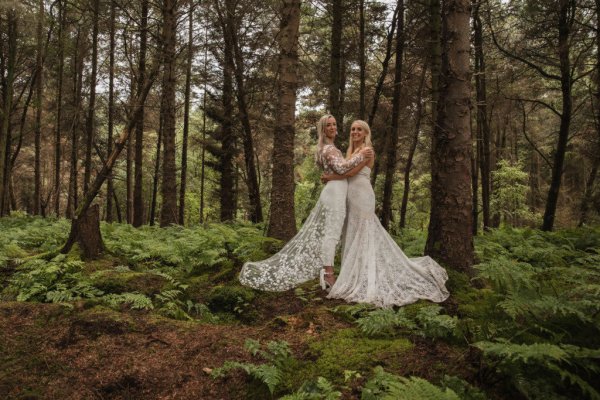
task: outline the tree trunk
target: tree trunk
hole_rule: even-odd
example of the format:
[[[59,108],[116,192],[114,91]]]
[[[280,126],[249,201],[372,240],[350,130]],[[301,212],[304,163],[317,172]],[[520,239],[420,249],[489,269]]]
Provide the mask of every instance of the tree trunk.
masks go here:
[[[491,172],[490,161],[490,129],[487,117],[487,99],[485,61],[483,47],[483,25],[480,16],[479,11],[481,4],[480,0],[473,0],[473,20],[474,40],[475,60],[474,64],[475,70],[475,80],[477,103],[477,151],[478,167],[481,174],[481,187],[483,226],[486,231],[490,226],[490,176]]]
[[[416,118],[415,129],[410,148],[408,153],[404,175],[404,186],[401,206],[400,215],[400,228],[404,229],[406,225],[406,215],[409,195],[410,193],[410,174],[413,164],[414,155],[419,141],[419,135],[421,128],[421,124],[423,117],[423,110],[424,106],[423,101],[423,92],[427,68],[423,68],[421,73],[418,94],[417,108],[415,118]]]
[[[179,212],[179,220],[182,225],[185,225],[185,200],[187,181],[187,153],[189,130],[190,102],[191,93],[191,79],[193,55],[193,13],[194,7],[193,2],[190,2],[189,8],[188,25],[188,37],[187,60],[186,70],[185,89],[184,120],[182,146],[181,173],[180,181]]]
[[[341,75],[342,59],[342,45],[343,23],[343,0],[332,0],[332,14],[331,49],[329,87],[329,112],[336,118],[338,129],[338,135],[343,139],[345,134],[343,128],[343,114],[340,105]]]
[[[235,204],[235,191],[234,187],[235,173],[233,162],[234,154],[235,138],[233,134],[232,124],[233,112],[233,73],[232,69],[233,61],[233,52],[226,40],[224,49],[222,101],[223,107],[222,123],[220,137],[221,147],[219,160],[220,182],[219,195],[220,193],[220,221],[230,221],[234,219],[236,207]]]
[[[366,116],[365,94],[366,88],[366,65],[365,42],[365,0],[359,0],[359,49],[358,53],[359,61],[359,70],[360,68],[359,77],[360,84],[359,93],[359,119],[364,120]]]
[[[545,211],[543,219],[542,230],[549,231],[553,229],[563,171],[564,160],[566,152],[570,129],[572,109],[572,99],[571,95],[572,85],[571,68],[569,56],[570,54],[570,35],[575,13],[575,3],[570,0],[560,0],[560,6],[558,26],[559,36],[558,43],[560,67],[562,102],[562,109],[560,121],[559,137],[554,157],[551,182],[547,198]]]
[[[208,24],[206,24],[205,32],[204,55],[204,72],[203,76],[205,77],[204,84],[202,114],[202,140],[201,163],[201,171],[200,194],[200,199],[199,222],[204,223],[204,212],[205,190],[205,166],[206,144],[206,108],[207,90],[207,86],[208,48]]]
[[[37,45],[36,56],[36,77],[35,81],[36,93],[35,104],[36,112],[35,117],[34,150],[35,154],[34,159],[34,214],[37,215],[41,212],[41,132],[42,106],[43,82],[43,39],[42,32],[44,16],[44,1],[40,0],[39,5],[36,38]]]
[[[263,221],[261,201],[260,200],[260,190],[256,170],[254,149],[252,132],[247,105],[244,76],[244,59],[238,41],[238,34],[237,25],[235,17],[235,4],[233,0],[225,0],[226,8],[226,17],[224,20],[225,46],[229,45],[232,49],[234,58],[232,68],[235,77],[237,89],[236,94],[239,112],[239,116],[242,124],[242,142],[244,149],[244,157],[250,208],[250,220],[255,223]]]
[[[76,42],[75,52],[73,56],[73,79],[74,83],[73,102],[73,111],[71,131],[71,164],[69,182],[69,195],[67,207],[67,216],[72,219],[78,206],[78,171],[79,149],[79,139],[80,119],[83,78],[83,74],[84,64],[83,60],[84,56],[84,41],[82,37],[81,27],[78,27]]]
[[[98,36],[99,4],[99,0],[93,0],[93,13],[92,17],[93,21],[92,36],[92,54],[91,65],[90,90],[86,126],[86,145],[85,152],[84,175],[84,194],[88,190],[91,177],[92,163],[92,153],[95,131],[95,117],[96,95],[97,72],[98,54]]]
[[[160,159],[162,139],[163,127],[163,120],[161,115],[159,118],[159,125],[157,142],[155,160],[155,164],[153,180],[153,187],[151,204],[149,220],[149,225],[153,226],[155,222],[155,216],[157,199],[158,185],[160,170]]]
[[[296,233],[294,201],[294,150],[296,93],[298,82],[298,39],[300,19],[301,0],[284,0],[282,7],[282,18],[280,28],[279,40],[280,50],[278,76],[279,76],[277,93],[278,97],[274,135],[273,158],[271,201],[268,235],[286,241],[292,238]]]
[[[443,23],[443,37],[442,68],[440,78],[440,96],[437,111],[437,118],[433,135],[432,152],[431,214],[425,253],[457,270],[470,272],[474,254],[472,231],[471,162],[472,149],[469,117],[470,91],[470,62],[469,58],[470,36],[470,0],[448,0],[444,2]]]
[[[109,61],[109,71],[108,116],[107,156],[111,154],[113,146],[114,124],[114,112],[115,108],[114,95],[115,56],[115,49],[116,45],[115,40],[115,29],[116,7],[115,2],[111,0],[110,10],[109,33],[110,38]],[[106,216],[107,223],[113,222],[113,198],[114,190],[113,177],[112,170],[108,172],[107,183],[107,193]]]
[[[398,16],[396,42],[396,53],[394,83],[393,97],[392,102],[392,117],[391,126],[389,132],[389,140],[386,141],[386,164],[384,188],[381,217],[381,222],[384,228],[388,230],[392,214],[391,206],[393,182],[396,166],[396,158],[398,143],[400,107],[402,83],[403,58],[405,37],[404,34],[404,0],[397,1],[399,11]]]
[[[161,189],[162,201],[160,220],[160,226],[163,227],[178,223],[176,166],[175,157],[176,143],[175,145],[176,101],[175,97],[177,68],[176,59],[177,0],[164,0],[162,9],[163,23],[162,41],[163,47],[163,69],[162,90],[161,113],[163,117],[163,168]]]
[[[64,69],[64,31],[66,27],[66,5],[62,0],[58,0],[59,23],[58,38],[58,63],[57,92],[57,96],[55,136],[54,173],[54,212],[57,217],[60,216],[61,159],[62,149],[61,151],[62,121],[62,101],[63,91]]]
[[[583,226],[587,221],[587,215],[592,198],[594,185],[600,166],[600,0],[595,0],[595,9],[597,25],[596,34],[596,74],[595,78],[596,92],[592,98],[592,102],[596,115],[595,122],[595,126],[597,137],[596,145],[597,149],[594,156],[591,170],[587,179],[580,207],[580,216],[578,226]],[[594,106],[593,102],[593,97],[596,101]]]
[[[144,222],[143,182],[143,140],[145,124],[145,115],[144,104],[142,104],[142,110],[136,122],[135,141],[134,179],[133,196],[133,219],[132,223],[134,227],[140,227]],[[146,62],[147,44],[148,22],[149,4],[148,0],[143,0],[141,4],[141,17],[138,72],[138,80],[137,84],[138,92],[144,87],[146,76]]]
[[[437,119],[437,108],[439,97],[440,86],[439,83],[441,71],[442,54],[441,33],[441,23],[440,0],[429,0],[429,11],[430,43],[429,48],[431,72],[431,124],[433,128]]]
[[[133,101],[131,105],[132,111],[128,120],[120,136],[115,143],[115,147],[101,169],[75,212],[71,222],[71,229],[69,237],[67,241],[60,251],[64,254],[69,252],[72,246],[76,241],[81,240],[85,241],[86,237],[80,234],[79,225],[79,221],[87,212],[113,167],[119,155],[125,146],[134,128],[136,119],[141,109],[141,105],[146,99],[159,68],[158,61],[153,67],[144,87]]]
[[[16,41],[17,35],[17,16],[14,9],[9,9],[7,18],[8,38],[8,54],[6,68],[6,84],[4,92],[3,105],[4,111],[2,121],[2,128],[0,132],[0,217],[7,214],[8,204],[6,200],[8,192],[9,170],[9,165],[8,161],[9,153],[6,149],[9,145],[11,115],[13,96],[13,88],[15,76],[15,69],[17,49],[17,45]]]

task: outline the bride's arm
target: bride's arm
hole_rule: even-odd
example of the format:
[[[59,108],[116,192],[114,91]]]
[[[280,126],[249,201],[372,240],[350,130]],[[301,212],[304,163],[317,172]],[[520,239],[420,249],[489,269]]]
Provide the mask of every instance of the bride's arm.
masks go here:
[[[347,160],[342,157],[340,152],[333,146],[327,146],[324,151],[323,158],[325,163],[337,174],[343,175],[357,166],[364,161],[372,157],[372,149],[364,149],[354,156]]]
[[[339,180],[346,179],[350,177],[354,176],[361,171],[363,167],[369,163],[370,159],[365,159],[355,167],[343,174],[336,174],[338,173],[330,174],[325,174],[325,173],[321,175],[321,179],[322,183],[325,183],[332,180]]]

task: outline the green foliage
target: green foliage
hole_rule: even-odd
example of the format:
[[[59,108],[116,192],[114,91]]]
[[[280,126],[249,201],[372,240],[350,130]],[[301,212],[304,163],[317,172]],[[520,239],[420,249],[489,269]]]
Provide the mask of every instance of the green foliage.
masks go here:
[[[319,376],[316,381],[309,381],[304,383],[299,390],[289,395],[281,397],[280,400],[336,400],[340,398],[342,394],[335,389],[334,385],[330,383],[327,379]]]
[[[460,400],[460,398],[453,390],[448,388],[444,389],[436,386],[421,378],[416,377],[404,378],[386,372],[379,366],[374,369],[374,375],[365,385],[362,391],[361,400]]]
[[[83,298],[91,298],[99,296],[104,293],[93,286],[82,272],[84,263],[80,261],[68,261],[65,255],[59,255],[48,261],[41,259],[33,259],[19,265],[11,278],[6,291],[15,294],[18,301],[65,302]]]
[[[427,305],[419,308],[414,316],[408,315],[405,308],[401,308],[396,311],[392,309],[381,309],[369,312],[364,316],[358,318],[356,322],[363,333],[369,336],[393,336],[398,333],[398,329],[431,338],[445,338],[457,335],[458,318],[447,315],[440,314],[442,307],[435,305]]]
[[[492,209],[503,217],[505,223],[515,226],[528,221],[534,221],[538,218],[534,213],[530,212],[526,202],[527,198],[527,193],[529,189],[527,184],[528,174],[522,170],[522,166],[518,164],[512,166],[509,160],[500,160],[498,164],[498,168],[492,172],[493,190],[491,197],[490,205]]]
[[[474,344],[505,378],[507,383],[527,398],[560,398],[565,391],[594,399],[599,398],[597,386],[592,383],[599,370],[598,364],[600,340],[600,321],[597,316],[600,309],[600,270],[598,266],[598,246],[600,242],[600,229],[580,229],[548,233],[525,229],[515,229],[494,231],[478,239],[477,247],[481,263],[476,267],[478,274],[477,279],[490,285],[491,294],[485,296],[486,301],[481,303],[483,313],[470,313],[475,319],[468,319],[463,327],[468,335],[476,340]]]
[[[128,305],[131,309],[146,310],[150,310],[155,309],[151,299],[145,295],[140,293],[129,293],[115,294],[108,294],[102,297],[102,301],[109,306],[113,308],[117,308],[123,304]]]
[[[217,286],[212,289],[207,299],[207,304],[210,309],[214,311],[229,312],[241,314],[247,311],[255,297],[255,292],[249,288],[237,285],[231,285],[227,286]]]
[[[485,356],[494,360],[499,360],[498,369],[507,374],[516,377],[518,382],[524,377],[535,373],[545,377],[544,381],[534,380],[526,386],[521,386],[526,396],[530,397],[541,390],[538,385],[546,386],[545,391],[552,386],[557,392],[561,388],[555,382],[563,382],[577,387],[583,394],[592,399],[600,399],[600,394],[582,375],[590,379],[597,377],[600,372],[598,361],[600,357],[600,350],[584,348],[570,345],[555,345],[548,343],[518,344],[500,340],[496,342],[479,342],[474,345],[482,350]]]
[[[222,367],[214,369],[211,374],[215,378],[222,377],[232,370],[241,369],[249,375],[267,386],[271,394],[273,394],[282,381],[283,375],[285,370],[290,364],[293,359],[292,353],[287,342],[283,341],[272,341],[267,344],[266,350],[263,350],[259,342],[251,339],[247,339],[245,345],[246,350],[251,354],[262,358],[268,363],[260,364],[243,363],[232,361],[226,361]]]

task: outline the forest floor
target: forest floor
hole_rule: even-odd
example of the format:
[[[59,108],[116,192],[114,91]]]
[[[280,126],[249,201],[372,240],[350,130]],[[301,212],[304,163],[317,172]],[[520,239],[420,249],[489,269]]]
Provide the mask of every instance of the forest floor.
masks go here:
[[[69,256],[56,255],[57,244],[66,237],[66,222],[18,217],[0,222],[0,376],[0,399],[381,399],[385,398],[442,399],[597,398],[598,383],[592,379],[598,368],[598,316],[577,321],[579,309],[557,311],[555,321],[546,309],[523,311],[528,314],[545,312],[554,328],[569,332],[569,339],[549,340],[549,326],[541,327],[537,337],[532,326],[523,338],[523,316],[516,310],[513,317],[502,314],[500,287],[493,284],[498,277],[489,271],[512,267],[515,262],[480,270],[480,274],[493,283],[473,285],[465,275],[451,272],[448,287],[453,295],[439,307],[425,301],[396,310],[381,310],[327,299],[315,280],[291,291],[266,294],[239,286],[236,275],[245,259],[259,259],[276,251],[280,244],[264,238],[258,229],[246,226],[214,226],[210,228],[136,231],[126,226],[102,227],[108,251],[101,259],[80,263],[76,248]],[[478,246],[482,258],[486,251],[516,250],[504,242],[539,234],[534,231],[510,231]],[[576,236],[593,262],[600,260],[600,229]],[[398,241],[409,250],[420,247],[423,237],[414,235]],[[557,251],[540,255],[538,262],[557,256],[573,257]],[[600,283],[600,268],[594,267],[594,283]],[[495,349],[498,343],[518,347]],[[543,397],[543,386],[553,397]],[[511,280],[526,279],[511,273]],[[560,374],[571,374],[572,379],[562,379]],[[557,356],[556,347],[567,353]],[[549,243],[560,250],[562,243]],[[547,243],[557,239],[541,237]]]

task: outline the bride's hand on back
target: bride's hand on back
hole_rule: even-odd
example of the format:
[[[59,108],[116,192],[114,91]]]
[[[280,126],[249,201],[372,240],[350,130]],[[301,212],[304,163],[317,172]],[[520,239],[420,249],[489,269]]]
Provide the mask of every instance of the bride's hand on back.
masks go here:
[[[374,152],[372,148],[370,147],[366,147],[362,149],[361,148],[360,152],[365,158],[369,159],[374,157]]]

